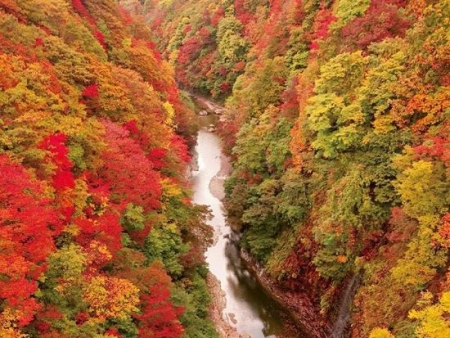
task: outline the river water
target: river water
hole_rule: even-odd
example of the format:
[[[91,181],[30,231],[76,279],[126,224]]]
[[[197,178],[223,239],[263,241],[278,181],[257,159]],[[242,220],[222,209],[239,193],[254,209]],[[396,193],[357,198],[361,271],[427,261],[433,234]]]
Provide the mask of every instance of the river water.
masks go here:
[[[266,294],[255,278],[245,266],[241,259],[236,245],[232,239],[233,235],[231,229],[227,225],[222,202],[211,194],[210,182],[220,170],[222,151],[220,138],[211,132],[203,129],[199,131],[196,150],[198,155],[198,170],[193,172],[193,184],[194,194],[193,199],[194,203],[206,205],[211,209],[212,218],[208,223],[214,228],[216,239],[215,244],[209,248],[206,254],[210,270],[219,280],[226,299],[226,307],[223,314],[224,318],[240,333],[249,335],[253,338],[298,337],[304,337],[300,334],[286,333],[283,323],[286,315],[277,303]],[[207,125],[211,122],[206,118],[200,118]]]

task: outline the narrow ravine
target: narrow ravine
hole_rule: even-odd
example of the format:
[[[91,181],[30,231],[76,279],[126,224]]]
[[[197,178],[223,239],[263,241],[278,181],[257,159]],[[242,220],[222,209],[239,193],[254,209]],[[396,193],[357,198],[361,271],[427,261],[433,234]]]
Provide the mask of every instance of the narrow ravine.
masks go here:
[[[207,252],[207,261],[211,272],[219,281],[225,303],[225,307],[222,315],[224,320],[240,334],[233,334],[229,332],[222,334],[227,337],[250,337],[254,338],[279,337],[305,337],[301,332],[287,333],[284,324],[286,314],[276,302],[267,295],[256,279],[244,266],[230,228],[227,226],[222,203],[217,197],[221,197],[220,186],[221,176],[225,172],[220,170],[223,165],[223,158],[220,139],[213,133],[204,129],[199,132],[197,141],[198,167],[193,173],[194,203],[208,205],[212,213],[212,219],[208,222],[215,230],[215,242]],[[206,117],[202,118],[206,126],[210,124],[210,120]],[[213,297],[218,297],[217,293],[213,293]]]

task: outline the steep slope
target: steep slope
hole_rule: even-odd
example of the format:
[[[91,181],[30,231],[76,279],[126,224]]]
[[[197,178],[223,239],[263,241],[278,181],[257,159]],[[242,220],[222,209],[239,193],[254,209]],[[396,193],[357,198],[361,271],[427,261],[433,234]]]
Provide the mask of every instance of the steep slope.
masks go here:
[[[171,68],[153,47],[149,29],[141,22],[134,20],[114,0],[0,0],[0,333],[2,337],[215,337],[216,333],[207,316],[209,298],[205,282],[204,249],[210,235],[205,223],[203,208],[192,206],[185,175],[194,133],[193,114],[180,99]]]
[[[335,319],[344,290],[356,274],[362,277],[352,303],[350,335],[354,337],[374,337],[389,336],[387,329],[399,337],[433,336],[433,330],[440,330],[445,335],[450,326],[445,314],[450,285],[446,277],[449,260],[449,145],[450,79],[448,73],[450,62],[450,1],[417,0],[349,1],[278,0],[170,1],[146,0],[142,10],[155,35],[163,55],[175,66],[177,80],[181,85],[227,102],[229,121],[222,126],[222,134],[234,161],[234,171],[227,184],[227,209],[236,230],[242,233],[241,245],[263,265],[280,287],[300,294],[307,293],[332,323]]]

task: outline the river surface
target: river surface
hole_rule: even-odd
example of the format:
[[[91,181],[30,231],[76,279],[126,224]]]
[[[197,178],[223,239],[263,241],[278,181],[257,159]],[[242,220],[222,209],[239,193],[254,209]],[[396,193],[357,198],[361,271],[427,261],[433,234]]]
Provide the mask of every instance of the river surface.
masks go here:
[[[283,325],[283,318],[286,314],[275,301],[268,296],[250,272],[246,268],[241,260],[237,246],[232,239],[233,235],[231,229],[226,223],[222,202],[211,193],[210,186],[211,181],[221,169],[221,161],[222,151],[220,138],[211,132],[204,129],[199,131],[196,150],[198,155],[198,170],[192,172],[193,176],[194,203],[208,205],[212,213],[212,218],[208,223],[214,228],[216,240],[206,253],[210,271],[217,277],[225,294],[226,300],[226,307],[223,313],[224,318],[241,334],[246,334],[254,338],[265,338],[286,337],[293,338],[303,336],[299,334],[287,334]],[[200,118],[204,125],[209,125],[211,117]]]

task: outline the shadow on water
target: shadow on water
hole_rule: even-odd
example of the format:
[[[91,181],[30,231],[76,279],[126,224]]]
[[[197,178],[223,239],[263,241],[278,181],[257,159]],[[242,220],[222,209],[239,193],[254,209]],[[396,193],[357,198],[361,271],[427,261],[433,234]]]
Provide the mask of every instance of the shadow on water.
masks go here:
[[[228,283],[233,297],[242,302],[246,302],[255,316],[255,320],[259,320],[263,323],[261,329],[264,337],[276,337],[281,334],[285,334],[283,323],[285,319],[283,319],[284,311],[262,288],[256,278],[244,265],[239,255],[239,250],[234,242],[230,240],[227,244],[225,250],[225,254],[228,260],[227,269],[232,272],[228,278]]]

